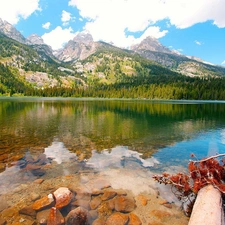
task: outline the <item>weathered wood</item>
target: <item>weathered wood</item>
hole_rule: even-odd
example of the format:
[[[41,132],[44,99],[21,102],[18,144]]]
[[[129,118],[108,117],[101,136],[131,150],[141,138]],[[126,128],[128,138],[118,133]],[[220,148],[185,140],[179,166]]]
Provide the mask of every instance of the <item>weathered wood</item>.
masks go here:
[[[224,225],[224,216],[222,202],[221,192],[215,188],[211,185],[208,185],[200,190],[198,193],[192,212],[188,225]]]

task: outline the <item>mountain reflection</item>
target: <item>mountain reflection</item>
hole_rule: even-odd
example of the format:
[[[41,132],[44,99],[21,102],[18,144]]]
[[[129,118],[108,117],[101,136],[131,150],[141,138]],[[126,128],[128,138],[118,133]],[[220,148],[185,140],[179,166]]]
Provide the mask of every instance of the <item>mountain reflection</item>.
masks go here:
[[[55,99],[15,99],[12,98],[8,99],[0,100],[0,125],[1,129],[0,138],[0,163],[8,164],[21,158],[30,148],[43,149],[51,145],[52,140],[56,139],[64,144],[67,149],[75,154],[79,160],[90,159],[93,154],[93,150],[100,152],[104,150],[115,148],[115,146],[128,146],[128,149],[142,154],[141,158],[147,159],[160,148],[173,145],[179,141],[190,139],[200,132],[224,127],[225,121],[225,104],[204,103],[194,102],[187,104],[181,102],[177,102],[144,101],[109,101],[97,100],[93,101],[75,100],[68,99],[64,100]]]

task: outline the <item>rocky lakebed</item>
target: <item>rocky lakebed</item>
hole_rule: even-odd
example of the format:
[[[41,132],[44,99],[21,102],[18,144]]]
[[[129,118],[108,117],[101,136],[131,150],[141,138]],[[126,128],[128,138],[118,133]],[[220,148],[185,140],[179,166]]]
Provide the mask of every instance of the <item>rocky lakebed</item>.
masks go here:
[[[2,165],[2,172],[0,176],[1,183],[0,188],[0,225],[39,225],[74,225],[159,225],[183,225],[188,224],[188,220],[170,192],[170,190],[164,189],[155,182],[152,177],[152,172],[147,168],[141,167],[133,158],[129,160],[124,158],[122,165],[126,164],[126,166],[116,166],[115,159],[111,164],[111,168],[102,166],[97,168],[93,168],[88,160],[79,160],[73,155],[68,153],[69,160],[62,160],[60,163],[51,156],[35,151],[31,151],[13,161],[12,159],[11,165],[7,167],[4,163],[4,158],[1,159]],[[97,162],[101,164],[101,159]]]

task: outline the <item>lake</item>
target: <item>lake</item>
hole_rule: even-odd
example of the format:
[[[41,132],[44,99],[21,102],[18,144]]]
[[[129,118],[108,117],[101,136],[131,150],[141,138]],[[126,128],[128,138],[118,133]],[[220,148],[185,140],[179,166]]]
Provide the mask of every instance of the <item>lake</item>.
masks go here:
[[[36,194],[40,197],[60,185],[62,181],[69,185],[69,177],[82,185],[99,178],[109,180],[113,188],[131,191],[135,196],[155,190],[160,190],[160,196],[169,201],[174,202],[175,200],[172,196],[168,196],[168,192],[155,183],[151,179],[152,174],[167,172],[173,173],[186,171],[187,165],[192,153],[199,159],[207,156],[225,152],[225,102],[211,101],[170,101],[126,100],[81,99],[65,98],[2,98],[0,100],[0,198],[6,200],[5,207],[0,208],[0,216],[8,221],[4,211],[14,208],[20,209],[26,203],[18,203],[22,198],[26,200],[26,191],[31,203],[36,200],[32,191],[32,185],[39,183],[35,190]],[[136,209],[137,213],[142,220],[142,224],[147,224],[152,218],[147,218]],[[13,221],[29,221],[27,215],[21,219],[21,214],[17,214]],[[161,220],[155,216],[162,224],[176,224],[175,219],[170,218],[170,222]],[[48,182],[52,188],[41,187]],[[185,218],[176,216],[178,222]]]

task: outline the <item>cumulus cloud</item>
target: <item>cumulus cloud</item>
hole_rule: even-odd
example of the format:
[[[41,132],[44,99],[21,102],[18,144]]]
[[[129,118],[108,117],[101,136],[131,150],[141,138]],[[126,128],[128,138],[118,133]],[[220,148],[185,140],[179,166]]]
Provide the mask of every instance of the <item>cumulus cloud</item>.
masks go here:
[[[43,39],[46,44],[51,45],[51,46],[54,50],[62,48],[64,44],[68,42],[70,40],[74,38],[75,34],[72,29],[71,27],[63,29],[62,27],[58,26],[55,29],[48,33],[46,33],[43,35],[42,36]]]
[[[71,13],[68,12],[64,10],[62,12],[61,21],[62,21],[64,26],[67,25],[68,25],[68,23],[73,17],[72,18]]]
[[[45,24],[42,24],[42,27],[45,29],[49,29],[49,28],[51,24],[50,22],[46,22]]]
[[[124,46],[131,42],[135,42],[134,35],[126,36],[126,31],[131,32],[141,32],[145,36],[149,31],[149,35],[159,38],[167,34],[167,30],[162,31],[156,30],[155,26],[156,22],[166,19],[168,22],[167,26],[173,25],[180,29],[189,27],[197,23],[204,22],[210,20],[219,27],[225,27],[225,13],[224,15],[225,7],[224,0],[181,0],[177,1],[173,0],[156,0],[152,1],[142,0],[137,1],[135,0],[100,0],[96,1],[86,0],[70,0],[69,5],[77,8],[80,12],[80,16],[88,21],[84,29],[88,30],[93,35],[94,39],[110,40],[120,46]]]
[[[5,1],[1,0],[0,15],[1,19],[5,20],[12,24],[17,24],[18,22],[21,18],[25,19],[27,18],[33,13],[38,10],[40,11],[41,9],[39,6],[39,0],[9,0]]]

